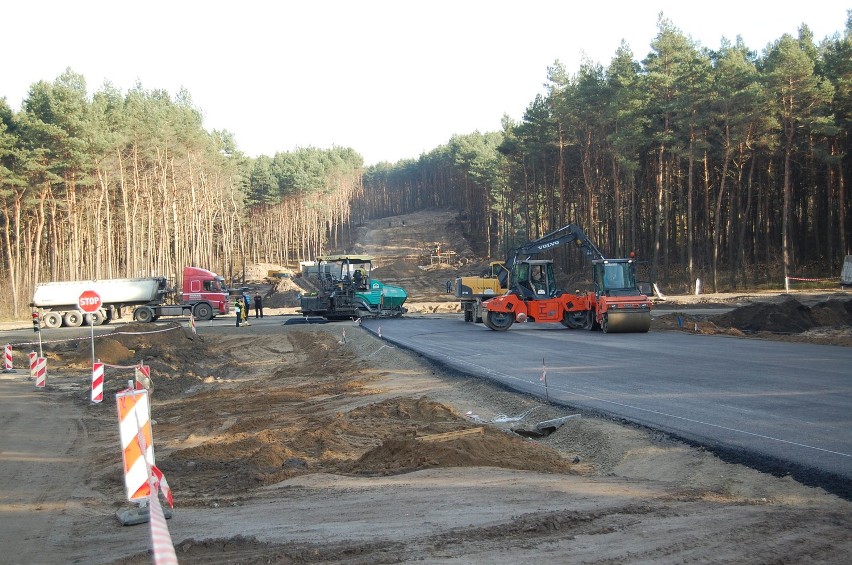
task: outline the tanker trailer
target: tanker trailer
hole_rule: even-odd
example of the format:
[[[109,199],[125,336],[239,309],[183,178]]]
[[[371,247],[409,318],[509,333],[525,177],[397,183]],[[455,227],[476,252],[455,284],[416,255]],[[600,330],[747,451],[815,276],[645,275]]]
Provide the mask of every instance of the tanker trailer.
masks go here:
[[[85,314],[78,308],[78,299],[85,290],[94,290],[101,298],[102,307],[90,317],[93,325],[101,325],[121,316],[123,309],[162,301],[168,292],[167,281],[164,277],[151,277],[149,278],[135,278],[45,282],[36,285],[31,306],[37,309],[46,328],[56,328],[61,326],[78,327],[85,322]]]
[[[183,271],[183,291],[177,294],[164,277],[133,278],[51,282],[41,283],[36,286],[30,306],[37,309],[46,328],[54,328],[62,326],[78,327],[87,321],[87,316],[78,308],[78,299],[83,291],[93,290],[100,296],[102,307],[88,318],[96,326],[121,317],[125,308],[133,308],[133,320],[140,322],[152,322],[163,316],[192,316],[201,321],[210,320],[218,314],[227,314],[229,310],[228,291],[222,277],[205,269],[194,267],[185,267]]]

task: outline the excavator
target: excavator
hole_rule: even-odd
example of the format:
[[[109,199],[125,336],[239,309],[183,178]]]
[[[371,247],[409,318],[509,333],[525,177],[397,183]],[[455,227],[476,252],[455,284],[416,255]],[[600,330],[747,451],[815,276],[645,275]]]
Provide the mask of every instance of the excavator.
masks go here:
[[[505,331],[515,322],[558,322],[568,328],[598,330],[608,333],[647,332],[650,327],[651,300],[639,290],[636,281],[636,263],[633,257],[621,259],[607,259],[578,226],[569,224],[540,238],[517,248],[504,266],[510,273],[508,293],[483,301],[483,320],[486,326],[495,331]],[[552,259],[535,259],[539,254],[559,246],[574,243],[584,255],[591,260],[594,280],[594,290],[586,293],[568,293],[556,287]]]
[[[464,315],[464,321],[482,323],[483,311],[482,305],[483,301],[505,293],[508,289],[510,274],[504,261],[491,261],[487,269],[476,276],[457,277],[455,287],[455,295],[459,300],[460,308]]]

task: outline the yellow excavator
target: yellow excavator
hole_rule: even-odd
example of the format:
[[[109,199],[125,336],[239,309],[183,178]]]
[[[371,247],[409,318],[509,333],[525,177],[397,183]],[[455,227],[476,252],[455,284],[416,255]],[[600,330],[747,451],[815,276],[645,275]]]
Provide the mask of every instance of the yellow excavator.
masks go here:
[[[464,321],[482,323],[483,310],[482,305],[483,301],[505,293],[508,289],[510,274],[504,261],[492,261],[487,269],[477,276],[460,277],[456,279],[455,293],[460,302],[460,307],[464,315]]]

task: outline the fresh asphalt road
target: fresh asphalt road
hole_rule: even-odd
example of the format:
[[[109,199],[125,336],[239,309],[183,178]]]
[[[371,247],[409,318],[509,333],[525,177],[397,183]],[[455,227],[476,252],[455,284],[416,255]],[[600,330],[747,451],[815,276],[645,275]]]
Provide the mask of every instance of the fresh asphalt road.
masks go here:
[[[495,332],[480,324],[465,323],[458,317],[364,320],[362,325],[385,340],[411,350],[452,369],[498,382],[512,389],[582,409],[618,417],[663,431],[768,470],[790,473],[810,484],[819,484],[839,493],[852,494],[852,348],[690,334],[683,332],[651,332],[643,334],[614,334],[566,329],[558,324],[515,324],[507,332]]]

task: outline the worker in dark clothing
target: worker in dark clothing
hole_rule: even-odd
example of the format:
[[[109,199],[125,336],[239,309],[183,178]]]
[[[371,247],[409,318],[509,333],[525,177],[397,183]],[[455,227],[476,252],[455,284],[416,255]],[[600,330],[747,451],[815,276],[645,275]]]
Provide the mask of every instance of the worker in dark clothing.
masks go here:
[[[255,314],[256,319],[259,318],[263,318],[262,298],[260,294],[256,293],[253,300],[254,300]]]
[[[243,302],[241,299],[237,299],[234,304],[236,316],[236,327],[240,327],[240,322],[241,322]]]

